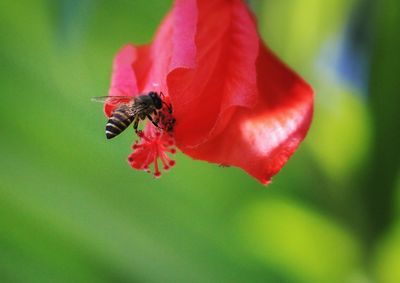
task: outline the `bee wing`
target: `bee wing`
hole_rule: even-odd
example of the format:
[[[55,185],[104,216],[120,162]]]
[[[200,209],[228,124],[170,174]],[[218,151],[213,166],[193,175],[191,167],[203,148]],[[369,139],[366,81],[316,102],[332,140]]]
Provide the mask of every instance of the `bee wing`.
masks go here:
[[[134,101],[134,97],[132,96],[100,96],[98,97],[93,97],[91,100],[95,102],[98,102],[103,103],[105,102],[114,105],[124,104],[128,104]]]
[[[128,112],[131,116],[135,116],[146,111],[147,107],[146,105],[139,103],[134,103],[131,108],[130,108]]]

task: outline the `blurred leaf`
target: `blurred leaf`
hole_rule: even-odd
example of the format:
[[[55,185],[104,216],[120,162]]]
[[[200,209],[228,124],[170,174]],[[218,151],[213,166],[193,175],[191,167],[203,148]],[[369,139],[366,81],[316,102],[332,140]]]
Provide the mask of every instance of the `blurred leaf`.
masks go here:
[[[400,263],[399,259],[400,251],[400,226],[398,223],[393,230],[392,228],[385,236],[378,245],[376,249],[376,257],[373,261],[375,266],[374,270],[376,274],[377,278],[377,282],[382,283],[396,283],[400,282]]]
[[[373,120],[372,126],[375,136],[373,140],[370,156],[365,165],[364,175],[359,185],[361,200],[365,206],[367,223],[365,223],[365,236],[371,251],[375,244],[395,220],[395,204],[396,184],[400,169],[400,156],[399,151],[400,137],[399,133],[400,125],[400,96],[398,95],[399,87],[400,60],[398,54],[400,47],[400,39],[397,35],[400,24],[400,2],[396,0],[383,0],[378,3],[373,1],[374,22],[375,26],[374,33],[375,42],[373,46],[370,85],[370,107]]]
[[[328,218],[322,216],[316,212],[297,203],[283,198],[269,199],[262,202],[258,201],[252,204],[241,211],[237,222],[241,235],[241,241],[245,242],[249,252],[263,261],[268,266],[275,266],[284,272],[294,273],[303,282],[346,282],[352,274],[356,272],[360,263],[360,248],[356,240],[351,234]]]
[[[313,62],[321,47],[321,43],[333,34],[335,34],[343,24],[348,12],[353,4],[354,0],[349,1],[341,0],[328,0],[324,1],[316,0],[298,0],[276,1],[272,0],[264,1],[257,0],[263,3],[259,26],[263,36],[269,45],[292,66],[297,70],[308,71],[307,68],[311,67],[310,62]]]
[[[396,202],[397,216],[400,216],[400,169],[397,175],[397,179],[395,187],[396,198]]]
[[[342,87],[332,86],[319,89],[324,97],[317,97],[317,102],[318,106],[315,111],[314,121],[308,138],[307,143],[326,175],[336,182],[340,180],[345,180],[353,175],[365,159],[369,151],[371,135],[370,128],[370,117],[366,105],[361,96],[355,95],[354,91],[347,91]]]

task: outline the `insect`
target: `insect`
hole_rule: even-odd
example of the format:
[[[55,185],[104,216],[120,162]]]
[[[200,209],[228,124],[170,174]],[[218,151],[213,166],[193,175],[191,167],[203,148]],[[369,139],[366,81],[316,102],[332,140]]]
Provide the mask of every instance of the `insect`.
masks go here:
[[[158,128],[160,128],[158,124],[160,119],[159,116],[159,112],[162,113],[160,110],[163,108],[163,104],[167,106],[168,113],[172,113],[172,109],[171,105],[168,105],[162,100],[163,94],[152,91],[145,94],[141,94],[137,96],[109,96],[95,97],[91,100],[98,102],[105,102],[116,105],[116,107],[108,121],[105,130],[107,139],[113,138],[122,132],[132,123],[136,133],[138,130],[139,121],[147,118]]]

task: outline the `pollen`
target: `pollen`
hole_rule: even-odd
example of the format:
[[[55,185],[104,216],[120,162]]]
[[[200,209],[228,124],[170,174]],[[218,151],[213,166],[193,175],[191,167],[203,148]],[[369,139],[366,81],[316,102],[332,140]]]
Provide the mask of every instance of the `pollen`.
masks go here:
[[[175,162],[170,156],[175,154],[176,152],[174,139],[171,134],[166,131],[161,130],[149,123],[146,127],[144,131],[138,131],[137,134],[139,138],[132,146],[133,152],[129,157],[128,160],[130,164],[134,169],[143,170],[148,173],[152,173],[155,178],[161,177],[161,170],[167,171],[176,164]],[[162,168],[159,168],[161,164]]]

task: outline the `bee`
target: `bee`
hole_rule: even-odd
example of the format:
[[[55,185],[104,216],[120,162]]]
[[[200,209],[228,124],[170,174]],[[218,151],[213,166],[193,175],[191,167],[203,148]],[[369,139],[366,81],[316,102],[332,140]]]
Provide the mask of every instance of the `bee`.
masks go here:
[[[165,103],[162,99],[163,94],[152,91],[136,96],[105,96],[92,98],[93,101],[100,102],[105,102],[116,105],[115,109],[107,122],[105,131],[107,139],[110,139],[115,137],[121,133],[132,123],[135,130],[137,133],[140,120],[148,119],[158,128],[160,128],[158,124],[159,120],[159,112],[162,113],[160,110],[166,105],[169,113],[172,113],[172,106]]]

